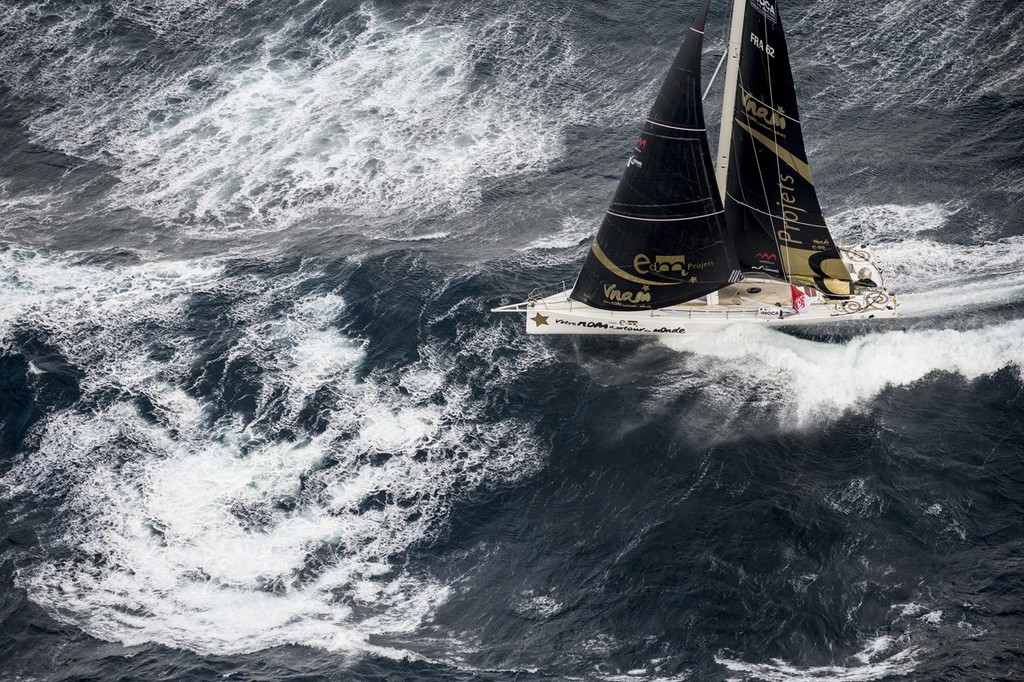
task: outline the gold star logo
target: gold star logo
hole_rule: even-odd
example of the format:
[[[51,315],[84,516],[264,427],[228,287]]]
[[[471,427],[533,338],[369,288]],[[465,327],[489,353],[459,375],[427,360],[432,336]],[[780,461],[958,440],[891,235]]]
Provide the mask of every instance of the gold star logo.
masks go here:
[[[694,276],[690,278],[690,283],[693,284],[697,283],[697,281],[698,281],[696,276]]]
[[[538,327],[544,325],[548,325],[548,316],[542,316],[539,312],[532,318],[530,318]]]

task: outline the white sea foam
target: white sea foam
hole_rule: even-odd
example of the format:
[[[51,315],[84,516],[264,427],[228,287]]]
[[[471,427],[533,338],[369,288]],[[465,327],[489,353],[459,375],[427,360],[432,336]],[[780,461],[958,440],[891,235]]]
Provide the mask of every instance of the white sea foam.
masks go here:
[[[47,611],[99,638],[131,644],[155,642],[205,653],[240,653],[290,643],[385,655],[413,655],[370,645],[369,636],[399,636],[420,627],[451,589],[419,570],[392,561],[414,544],[435,538],[460,498],[489,485],[517,480],[537,467],[540,454],[529,427],[513,419],[489,424],[468,386],[451,375],[456,353],[486,354],[509,344],[498,329],[465,333],[456,351],[426,343],[421,361],[392,376],[356,376],[364,357],[363,344],[333,326],[345,303],[333,293],[299,295],[296,288],[310,273],[265,280],[253,275],[227,274],[221,262],[207,261],[99,267],[15,251],[3,251],[0,281],[0,339],[9,348],[16,328],[39,334],[82,372],[82,401],[45,419],[28,436],[26,453],[0,484],[2,495],[41,498],[60,508],[61,533],[47,542],[55,551],[19,571],[17,582]],[[220,355],[226,363],[250,364],[252,415],[230,410],[196,390],[189,377],[205,343],[214,340],[188,320],[195,297],[226,299],[218,327],[228,345]],[[507,366],[491,376],[494,386],[519,370]],[[315,406],[321,426],[313,428],[304,414]]]
[[[553,234],[541,237],[521,248],[520,251],[544,250],[561,250],[578,248],[585,240],[595,232],[595,225],[575,216],[564,219],[558,231]]]
[[[516,613],[523,617],[545,620],[550,618],[560,613],[564,610],[564,606],[549,595],[535,595],[532,590],[522,594],[523,599],[515,606]]]
[[[79,33],[91,33],[111,19],[92,9],[50,8],[46,2],[16,9],[0,19],[0,29],[17,38],[0,50],[0,63],[15,92],[52,98],[53,107],[29,121],[34,139],[46,146],[111,165],[120,181],[110,198],[112,207],[126,206],[201,233],[222,234],[226,229],[277,229],[323,212],[393,223],[478,205],[485,183],[495,179],[538,172],[563,153],[563,130],[575,120],[594,116],[583,107],[585,71],[560,16],[537,16],[533,9],[511,4],[498,13],[436,9],[423,16],[389,16],[368,3],[359,9],[358,21],[335,26],[310,39],[303,21],[287,22],[267,34],[231,35],[226,9],[210,2],[167,0],[140,9],[124,2],[114,5],[115,20],[155,31],[157,42],[199,44],[212,53],[207,63],[159,68],[136,62],[121,44],[98,42],[89,51],[70,49]],[[239,54],[234,45],[246,41],[260,46]],[[39,18],[53,12],[62,20],[51,25]]]
[[[931,203],[920,205],[907,205],[889,204],[864,206],[842,212],[829,221],[834,233],[838,236],[873,242],[880,240],[889,241],[914,234],[941,229],[949,219],[964,208],[963,204],[955,203],[944,204]]]
[[[843,514],[863,518],[875,517],[884,510],[885,506],[884,500],[870,489],[868,481],[864,478],[858,477],[846,483],[840,484],[824,494],[824,502],[833,509]]]
[[[916,602],[892,604],[889,609],[892,621],[887,630],[903,634],[882,634],[864,640],[860,651],[831,665],[802,667],[777,659],[761,663],[752,663],[734,658],[724,653],[716,657],[716,661],[733,672],[744,674],[739,679],[766,682],[795,682],[801,680],[835,680],[845,682],[860,682],[912,675],[927,652],[923,647],[912,645],[913,633],[925,629],[931,630],[942,623],[943,610],[929,608]]]
[[[452,233],[445,231],[439,231],[422,234],[402,235],[388,235],[383,237],[386,241],[403,242],[411,242],[428,241],[443,240],[449,238]]]
[[[680,373],[698,373],[710,401],[735,415],[737,406],[748,404],[751,396],[759,396],[761,403],[778,412],[781,422],[795,426],[807,426],[845,411],[869,408],[874,398],[886,388],[911,385],[935,372],[950,372],[971,380],[1011,367],[1019,373],[1024,369],[1024,321],[1013,321],[965,331],[945,329],[868,334],[843,343],[825,343],[795,338],[786,334],[754,326],[736,326],[720,333],[661,341],[668,347],[687,352]]]
[[[987,238],[989,227],[982,225],[975,231],[973,240],[967,243],[944,241],[940,235],[950,219],[966,208],[961,203],[911,206],[891,205],[864,206],[845,211],[835,216],[830,223],[838,242],[847,244],[870,243],[883,264],[888,287],[903,301],[902,315],[909,316],[925,315],[965,308],[995,305],[1024,298],[1024,278],[1019,265],[1024,259],[1024,237]]]
[[[716,662],[726,667],[730,672],[743,674],[743,678],[728,678],[732,680],[756,680],[760,682],[795,682],[803,680],[831,680],[837,682],[865,682],[909,675],[916,669],[921,651],[916,647],[894,650],[895,644],[892,638],[883,636],[867,642],[863,650],[851,657],[857,662],[847,665],[836,665],[801,667],[776,659],[766,663],[750,663],[716,655]]]
[[[125,184],[127,202],[143,185],[146,212],[159,215],[169,206],[185,216],[230,220],[220,207],[224,204],[276,223],[291,223],[312,209],[373,217],[466,209],[480,201],[481,179],[541,170],[561,153],[560,129],[512,77],[486,89],[473,89],[472,37],[463,27],[425,24],[401,25],[368,11],[366,28],[343,53],[335,53],[320,69],[267,56],[224,83],[225,94],[169,126],[133,135],[124,156],[134,169],[146,168],[144,178]],[[268,42],[277,43],[294,39],[287,28]]]

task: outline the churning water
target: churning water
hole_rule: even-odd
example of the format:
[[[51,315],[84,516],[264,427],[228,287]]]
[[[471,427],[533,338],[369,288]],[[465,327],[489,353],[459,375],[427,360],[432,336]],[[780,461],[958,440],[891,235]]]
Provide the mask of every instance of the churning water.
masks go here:
[[[1024,61],[1024,7],[1015,1],[797,0],[783,3],[812,163],[823,205],[839,242],[875,244],[904,308],[901,320],[795,336],[754,328],[678,340],[527,338],[519,320],[489,314],[490,307],[572,279],[615,183],[636,129],[693,14],[697,2],[407,2],[154,0],[149,3],[6,0],[0,19],[0,679],[798,680],[1009,679],[1024,677],[1024,426]],[[728,3],[719,2],[709,18],[707,74],[723,49]]]

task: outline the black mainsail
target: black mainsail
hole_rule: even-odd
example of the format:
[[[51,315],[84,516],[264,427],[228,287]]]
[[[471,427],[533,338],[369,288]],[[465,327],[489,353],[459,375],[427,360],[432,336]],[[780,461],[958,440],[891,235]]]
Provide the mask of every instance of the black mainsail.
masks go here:
[[[660,308],[691,300],[717,290],[740,278],[739,266],[727,227],[724,209],[714,177],[701,100],[701,60],[704,26],[710,0],[706,1],[676,57],[634,147],[614,197],[572,291],[571,298],[597,308],[608,310]]]
[[[737,82],[733,103],[727,91],[724,106],[733,113],[725,202],[726,217],[742,271],[766,275],[817,288],[828,295],[847,296],[853,294],[851,278],[829,233],[818,201],[806,155],[786,41],[776,0],[745,0],[744,13]]]

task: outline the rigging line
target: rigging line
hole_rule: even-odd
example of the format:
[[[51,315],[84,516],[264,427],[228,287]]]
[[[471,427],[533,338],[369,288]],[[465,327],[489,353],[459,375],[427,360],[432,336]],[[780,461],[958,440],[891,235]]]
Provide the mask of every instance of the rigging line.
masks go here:
[[[760,209],[741,200],[731,194],[728,194],[729,198],[736,202],[738,204],[750,210],[770,217],[777,220],[785,220],[785,217],[776,215],[768,211]],[[805,227],[820,228],[824,226],[816,224],[791,220],[790,223]]]
[[[750,136],[750,146],[762,193],[767,207],[768,199],[768,191],[761,162],[757,150],[757,141]],[[777,233],[771,214],[769,212],[769,233],[777,252],[783,260],[781,264],[783,280],[788,282],[788,265],[785,261],[781,246],[778,240]],[[738,87],[744,91],[751,92],[745,86],[741,70],[738,79]],[[771,83],[770,69],[768,69],[769,91],[769,97],[773,98]],[[764,20],[765,30],[765,39],[767,43],[767,20]],[[742,63],[743,50],[741,47],[740,57]],[[726,198],[732,198],[727,191]],[[738,124],[734,118],[733,126]],[[776,170],[781,174],[781,167]],[[747,117],[745,110],[742,116]],[[733,105],[735,113],[735,101]],[[736,144],[734,136],[734,145]]]
[[[716,204],[719,194],[715,172],[714,162],[706,163],[711,160],[710,153],[705,144],[701,151],[703,158],[700,167],[703,176],[704,186],[711,190],[712,198],[712,207]],[[717,222],[717,232],[720,240],[724,247],[728,259],[730,249],[732,253],[731,260],[739,270],[739,261],[734,242],[731,238],[725,218],[725,204],[724,200],[719,203],[721,210],[717,212],[722,216]]]
[[[714,72],[702,97],[702,102],[705,101],[721,69],[721,68],[727,57],[729,50],[728,45],[720,60]]]
[[[702,159],[699,165],[700,171],[703,177],[704,186],[711,189],[712,203],[714,207],[719,198],[721,190],[718,186],[715,162],[711,157],[706,135],[699,149]],[[722,216],[717,222],[717,233],[725,251],[727,259],[734,263],[736,270],[739,270],[739,259],[734,242],[725,220],[725,201],[723,197],[720,202],[721,210],[717,212]],[[709,84],[709,90],[728,53],[728,46]],[[702,104],[707,95],[706,91],[699,105],[702,109]],[[723,109],[725,104],[723,99]]]
[[[763,170],[757,151],[757,144],[751,135],[750,140],[750,147],[753,153],[754,165],[757,169],[760,186],[767,206],[768,200],[768,192]],[[777,251],[782,257],[782,249],[778,240],[773,215],[767,212],[765,213],[769,218],[769,233]],[[783,261],[782,266],[784,279],[788,277],[788,269],[787,264]],[[727,197],[737,201],[734,197],[727,192]],[[742,77],[741,75],[740,87],[743,87]]]
[[[788,245],[784,253],[778,239],[778,232],[773,229],[773,238],[782,259],[782,264],[785,270],[786,281],[792,285],[791,268],[791,256]],[[774,89],[772,79],[771,56],[766,52],[762,52],[765,60],[771,110],[775,112]],[[781,158],[779,154],[775,153],[776,174],[780,207],[784,206],[781,178],[782,177]],[[768,38],[768,20],[764,17],[763,24],[764,45],[769,45]],[[772,134],[776,150],[780,148],[778,141],[778,129],[772,125]],[[768,196],[766,188],[764,188],[766,201]],[[785,231],[785,221],[783,217],[782,226]],[[788,48],[786,52],[788,57]]]
[[[764,176],[764,170],[762,169],[760,159],[758,158],[756,141],[750,135],[750,142],[751,157],[754,162],[753,164],[757,170],[759,182],[761,186],[761,190],[767,204],[768,198],[768,194]],[[736,147],[739,143],[735,134],[733,134],[731,142],[731,153],[729,170],[729,174],[738,173],[735,167],[736,163],[735,159],[739,158]],[[744,51],[743,47],[741,47],[738,55],[739,61],[737,77],[737,85],[739,89],[749,92],[745,85],[742,70]],[[726,106],[731,107],[733,114],[733,119],[730,123],[734,131],[738,123],[738,114],[736,104],[736,93],[733,93],[733,101],[729,103],[723,102],[723,110]],[[776,252],[781,253],[781,249],[777,237],[774,223],[769,216],[769,233],[776,248]],[[723,204],[727,203],[729,199],[736,200],[728,192],[727,187],[723,199]],[[782,263],[783,271],[783,276],[785,279],[786,273],[785,263]],[[747,118],[745,110],[742,115]],[[742,180],[739,181],[742,188]],[[744,20],[744,31],[746,22]],[[764,29],[767,30],[766,24]]]

